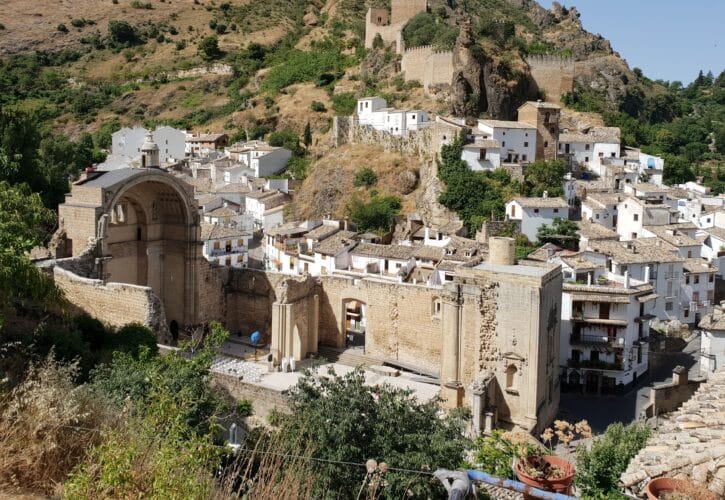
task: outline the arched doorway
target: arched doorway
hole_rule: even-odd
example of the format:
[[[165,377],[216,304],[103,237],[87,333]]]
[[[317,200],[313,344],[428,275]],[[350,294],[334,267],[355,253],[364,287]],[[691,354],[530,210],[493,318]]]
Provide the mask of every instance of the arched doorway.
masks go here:
[[[179,337],[179,325],[177,321],[176,320],[172,320],[169,325],[170,334],[171,334],[173,342],[175,343],[178,341]]]
[[[343,301],[344,311],[344,320],[343,327],[345,334],[345,347],[365,347],[366,317],[366,305],[364,302],[354,299]]]

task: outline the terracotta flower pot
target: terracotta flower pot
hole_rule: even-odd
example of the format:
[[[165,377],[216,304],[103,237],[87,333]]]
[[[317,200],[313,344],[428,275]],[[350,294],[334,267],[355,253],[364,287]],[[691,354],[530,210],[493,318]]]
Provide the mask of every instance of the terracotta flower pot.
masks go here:
[[[564,459],[551,455],[544,455],[542,456],[534,456],[519,460],[516,465],[515,470],[519,481],[539,489],[561,493],[568,493],[576,471],[574,465]],[[564,473],[563,477],[555,479],[549,479],[542,477],[534,477],[528,474],[523,466],[524,460],[531,466],[537,460],[542,460],[553,466],[560,468]]]
[[[646,493],[649,500],[657,500],[664,494],[675,492],[679,492],[684,494],[691,493],[696,490],[696,498],[699,500],[708,500],[706,499],[716,500],[715,494],[707,490],[696,488],[693,484],[685,480],[663,477],[653,479],[647,484]]]

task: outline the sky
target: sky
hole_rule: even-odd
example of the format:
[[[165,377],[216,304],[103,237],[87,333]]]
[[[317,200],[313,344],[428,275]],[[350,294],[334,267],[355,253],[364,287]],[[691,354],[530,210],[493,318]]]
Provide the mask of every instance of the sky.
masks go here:
[[[580,13],[583,26],[587,31],[600,34],[610,41],[612,46],[628,63],[631,68],[639,67],[648,78],[672,81],[680,81],[687,84],[694,80],[701,68],[706,74],[709,69],[716,76],[725,69],[725,0],[576,0],[572,2],[559,0],[566,7],[575,6]],[[552,0],[538,0],[547,9],[551,7]]]

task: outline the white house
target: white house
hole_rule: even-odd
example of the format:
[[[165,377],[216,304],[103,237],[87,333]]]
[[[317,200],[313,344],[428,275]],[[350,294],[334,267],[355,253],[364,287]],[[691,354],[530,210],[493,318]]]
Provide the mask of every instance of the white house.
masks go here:
[[[564,132],[559,135],[558,155],[565,158],[570,158],[572,164],[591,170],[602,176],[599,168],[602,158],[618,158],[620,153],[620,129],[616,127],[594,127],[581,132]]]
[[[141,157],[140,147],[149,131],[142,127],[127,128],[129,127],[124,127],[119,130],[111,134],[112,139],[111,152],[114,155],[123,155],[132,158]]]
[[[385,245],[369,243],[360,243],[351,250],[351,270],[358,273],[371,274],[377,275],[381,277],[394,279],[397,281],[404,281],[415,267],[415,260],[413,256],[414,248],[409,246],[399,245]]]
[[[154,141],[159,146],[160,158],[162,162],[170,163],[185,158],[186,132],[169,126],[159,126],[152,133]]]
[[[152,133],[153,140],[159,147],[160,162],[169,163],[184,158],[185,154],[186,132],[174,128],[169,126],[159,126]],[[111,152],[115,155],[124,155],[133,159],[137,158],[141,156],[141,147],[148,132],[145,128],[139,127],[129,128],[125,127],[112,134],[112,139]]]
[[[629,196],[619,203],[617,210],[617,224],[616,229],[618,234],[625,240],[636,239],[643,236],[643,226],[659,226],[676,224],[678,219],[678,211],[669,204],[668,200],[661,200],[656,198],[644,199]]]
[[[245,213],[253,222],[255,230],[262,229],[267,230],[282,223],[284,219],[284,207],[289,200],[289,196],[278,191],[256,191],[245,194]]]
[[[483,136],[475,136],[474,142],[463,146],[461,159],[466,162],[471,170],[476,171],[489,170],[499,168],[501,164],[501,148],[499,142],[493,139],[484,139]]]
[[[581,201],[581,213],[582,219],[601,225],[609,229],[615,230],[617,226],[617,207],[624,197],[620,194],[616,193],[592,193],[585,196],[587,197]]]
[[[623,277],[626,273],[630,278],[650,283],[658,296],[655,302],[653,314],[662,320],[684,320],[680,304],[680,293],[684,259],[669,245],[658,238],[639,238],[629,241],[598,240],[589,242],[589,250],[604,254],[608,257],[607,271],[611,274]]]
[[[248,255],[249,241],[252,237],[252,233],[238,228],[218,225],[214,224],[201,223],[201,240],[203,244],[202,251],[205,258],[210,262],[222,265],[240,268],[247,267],[248,263]]]
[[[652,313],[656,298],[653,287],[647,282],[611,273],[606,270],[606,256],[588,253],[561,258],[563,272],[560,349],[560,361],[563,379],[568,387],[583,388],[585,392],[597,394],[619,392],[636,383],[648,369],[649,320],[655,317]]]
[[[509,201],[506,205],[506,215],[509,220],[521,221],[521,232],[532,242],[536,241],[538,229],[543,225],[552,225],[556,218],[564,219],[568,219],[568,205],[566,201],[561,198],[551,197],[519,197]]]
[[[644,174],[649,178],[648,182],[657,185],[663,185],[664,160],[660,157],[646,154],[638,150],[639,162],[639,170],[640,174]]]
[[[250,141],[243,143],[237,143],[225,150],[232,161],[238,162],[249,169],[249,176],[254,177],[266,177],[277,173],[286,168],[288,162],[292,155],[291,151],[282,147],[274,147],[263,141]],[[239,171],[239,177],[247,172]],[[240,182],[238,180],[231,182]]]
[[[707,314],[712,310],[715,296],[715,276],[719,269],[712,264],[704,260],[695,258],[691,259],[686,259],[683,265],[684,276],[681,288],[681,295],[680,300],[683,311],[683,321],[689,324],[696,324]]]
[[[500,163],[523,163],[535,161],[537,131],[536,127],[520,122],[514,121],[492,120],[478,120],[478,131],[484,140],[492,139],[500,145],[499,158]]]
[[[357,111],[357,120],[359,125],[370,127],[375,130],[383,131],[396,136],[405,136],[410,132],[415,132],[430,125],[430,120],[428,115],[425,111],[419,110],[397,110],[392,108],[388,108],[385,100],[379,97],[367,97],[358,100],[356,111]]]
[[[706,375],[718,369],[722,369],[725,364],[725,317],[722,304],[718,304],[713,308],[712,312],[703,318],[699,323],[699,327],[702,331],[701,343],[700,366],[701,373]]]

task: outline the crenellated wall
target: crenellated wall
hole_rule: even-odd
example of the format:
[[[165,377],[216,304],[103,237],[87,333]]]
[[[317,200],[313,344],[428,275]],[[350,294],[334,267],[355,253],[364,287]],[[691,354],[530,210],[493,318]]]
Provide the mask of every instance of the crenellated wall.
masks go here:
[[[405,81],[417,81],[421,83],[426,91],[430,85],[451,84],[454,72],[453,63],[453,53],[450,51],[436,51],[433,46],[423,46],[406,49],[402,55],[401,64],[401,70],[404,75]]]
[[[540,91],[541,89],[545,94],[546,101],[558,103],[563,95],[573,90],[573,86],[575,71],[575,63],[573,59],[552,55],[541,55],[537,56],[530,56],[526,58],[532,77]]]

